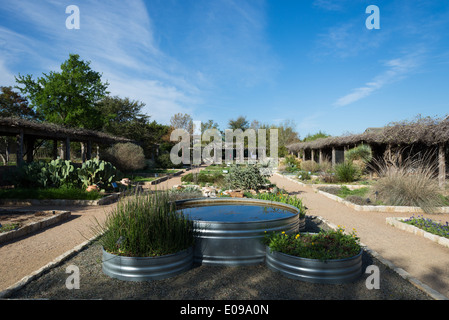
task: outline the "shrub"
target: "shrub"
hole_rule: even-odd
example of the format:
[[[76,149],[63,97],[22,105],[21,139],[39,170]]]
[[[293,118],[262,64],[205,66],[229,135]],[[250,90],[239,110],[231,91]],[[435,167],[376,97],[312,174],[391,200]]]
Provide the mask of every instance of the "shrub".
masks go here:
[[[181,181],[184,182],[205,183],[215,183],[220,181],[225,178],[224,177],[221,173],[217,172],[210,174],[204,173],[200,171],[199,173],[189,173],[181,177]]]
[[[119,255],[137,257],[148,257],[172,254],[186,249],[193,245],[195,237],[194,224],[193,220],[190,220],[180,212],[177,212],[174,202],[170,201],[170,197],[167,191],[138,195],[122,199],[108,216],[103,224],[97,223],[96,231],[102,235],[99,240],[105,250],[108,252]]]
[[[374,192],[377,192],[378,199],[387,205],[398,206],[418,206],[426,212],[432,213],[436,207],[441,206],[443,202],[438,182],[435,176],[437,171],[437,166],[426,157],[416,157],[410,157],[401,163],[383,161],[383,163],[377,162],[379,179],[374,186]]]
[[[229,187],[233,189],[254,190],[260,190],[267,181],[261,173],[257,166],[253,165],[249,165],[245,167],[241,167],[237,165],[232,167],[231,168],[229,174],[226,176]]]
[[[356,180],[360,177],[360,173],[358,169],[353,163],[348,161],[345,161],[335,166],[335,174],[338,181],[343,182],[352,182]]]
[[[107,149],[105,153],[102,158],[107,161],[112,163],[120,170],[124,172],[130,171],[141,170],[146,166],[146,162],[144,154],[142,147],[139,146],[133,143],[118,143],[113,146]]]
[[[317,172],[319,169],[319,164],[313,160],[307,160],[302,162],[301,163],[301,168],[303,171],[312,172]]]

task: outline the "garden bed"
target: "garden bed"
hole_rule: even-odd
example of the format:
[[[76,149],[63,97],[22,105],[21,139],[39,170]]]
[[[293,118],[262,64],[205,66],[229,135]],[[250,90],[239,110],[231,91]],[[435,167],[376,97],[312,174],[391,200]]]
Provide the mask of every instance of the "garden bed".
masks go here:
[[[386,223],[391,225],[401,230],[403,230],[425,238],[437,243],[441,245],[449,248],[449,238],[438,235],[424,230],[420,228],[410,224],[403,222],[409,219],[404,217],[386,217]]]
[[[54,211],[50,210],[44,211],[22,210],[0,210],[0,223],[2,226],[0,229],[0,243],[6,242],[28,234],[57,223],[68,219],[72,214],[68,211]]]

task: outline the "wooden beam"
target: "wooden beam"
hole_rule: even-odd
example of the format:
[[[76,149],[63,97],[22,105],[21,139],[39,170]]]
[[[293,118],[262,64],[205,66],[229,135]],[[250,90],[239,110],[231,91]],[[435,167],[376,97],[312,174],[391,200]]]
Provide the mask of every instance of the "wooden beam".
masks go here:
[[[439,146],[438,158],[439,166],[439,176],[438,174],[439,186],[442,188],[444,188],[445,184],[446,174],[446,156],[445,158],[446,148],[445,143],[440,143]]]
[[[335,147],[332,147],[332,167],[335,167],[335,165],[337,162],[336,156]]]
[[[16,136],[17,149],[16,154],[16,165],[18,166],[22,164],[23,162],[23,140],[24,135],[23,131],[20,131]]]

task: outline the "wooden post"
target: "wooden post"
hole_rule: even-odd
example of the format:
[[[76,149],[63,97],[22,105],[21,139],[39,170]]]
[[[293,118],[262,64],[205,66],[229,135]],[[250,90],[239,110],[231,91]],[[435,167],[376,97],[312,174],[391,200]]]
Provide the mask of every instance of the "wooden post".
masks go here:
[[[311,160],[314,161],[314,149],[311,149]]]
[[[17,145],[16,158],[16,165],[18,166],[22,164],[23,162],[23,131],[21,130],[19,134],[16,136],[17,142],[16,140]]]
[[[67,137],[65,143],[65,160],[70,160],[71,156],[70,158],[70,139],[71,138]]]
[[[86,158],[86,160],[90,160],[92,156],[92,144],[91,140],[88,140],[87,143]]]
[[[56,160],[58,156],[58,142],[57,140],[53,140],[52,150],[52,154],[53,160]]]
[[[33,137],[27,137],[26,140],[26,150],[27,148],[26,155],[26,162],[29,163],[33,162],[34,155],[33,154],[35,142],[35,138]]]
[[[319,163],[321,164],[323,161],[323,155],[321,147],[319,150]]]
[[[336,151],[335,147],[332,147],[332,167],[335,167],[336,163]]]
[[[302,151],[302,158],[304,162],[306,159],[306,155],[305,157],[306,151],[304,148]]]
[[[446,163],[445,151],[446,153],[445,143],[440,143],[439,146],[438,158],[439,166],[439,173],[438,177],[439,183],[440,188],[444,188],[445,184],[446,172]]]

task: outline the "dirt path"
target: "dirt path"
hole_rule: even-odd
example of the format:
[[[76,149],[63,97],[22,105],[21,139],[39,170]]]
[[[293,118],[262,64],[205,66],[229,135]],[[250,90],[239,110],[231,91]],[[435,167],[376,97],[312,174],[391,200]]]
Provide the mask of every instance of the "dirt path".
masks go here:
[[[355,228],[363,243],[386,259],[392,261],[396,266],[405,270],[413,276],[437,291],[449,297],[449,249],[441,246],[421,237],[397,229],[386,224],[385,218],[392,216],[405,216],[401,214],[366,212],[358,212],[316,193],[311,187],[304,187],[279,176],[273,176],[271,180],[279,186],[304,199],[310,215],[320,216],[337,225],[345,226],[347,231]],[[54,259],[84,242],[93,235],[92,229],[95,225],[95,219],[102,220],[115,204],[105,206],[93,207],[71,207],[62,209],[71,211],[73,217],[68,221],[17,241],[0,245],[0,291],[4,290],[18,281],[46,265]],[[163,182],[157,186],[158,189],[167,188],[181,183],[181,176]],[[438,215],[437,219],[448,221],[449,215]],[[38,210],[55,209],[40,206]]]
[[[344,226],[346,230],[350,231],[355,228],[362,243],[380,254],[383,258],[392,262],[395,266],[403,269],[412,276],[449,298],[449,249],[422,237],[398,229],[386,224],[386,217],[409,217],[413,214],[372,212],[359,212],[317,193],[312,187],[303,186],[275,174],[270,180],[279,186],[303,199],[304,204],[308,207],[308,214],[322,217],[336,225]],[[436,220],[449,221],[449,214],[423,215]]]

